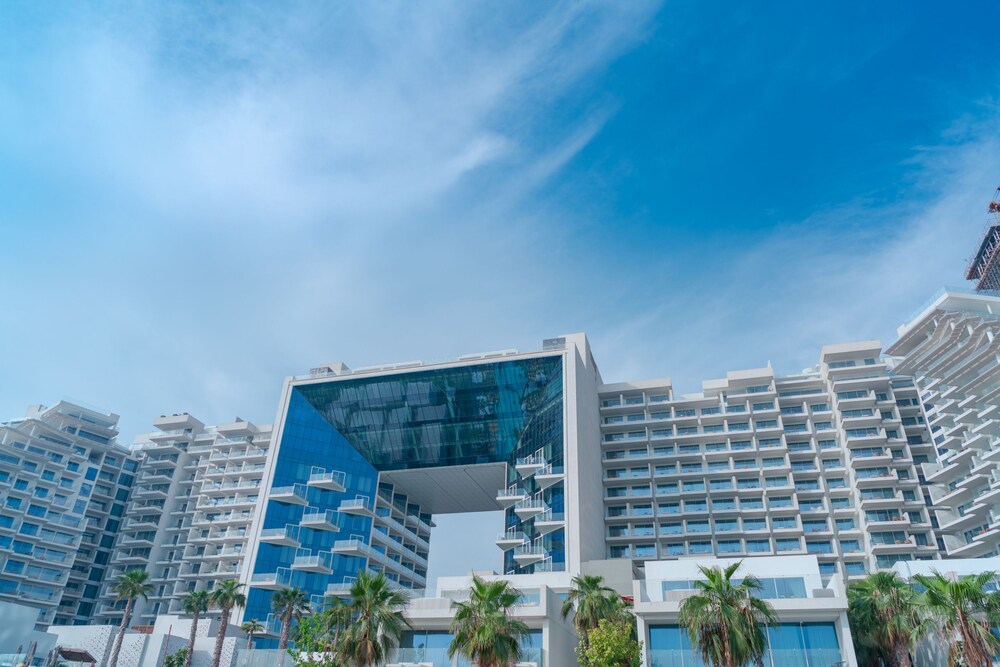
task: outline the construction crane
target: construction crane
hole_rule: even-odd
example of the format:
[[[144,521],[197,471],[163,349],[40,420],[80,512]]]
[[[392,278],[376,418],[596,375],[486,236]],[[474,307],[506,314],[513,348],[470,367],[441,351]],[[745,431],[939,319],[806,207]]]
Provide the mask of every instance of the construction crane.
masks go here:
[[[976,281],[976,291],[1000,291],[1000,186],[996,192],[988,207],[988,222],[978,251],[969,264],[966,279],[972,281]]]

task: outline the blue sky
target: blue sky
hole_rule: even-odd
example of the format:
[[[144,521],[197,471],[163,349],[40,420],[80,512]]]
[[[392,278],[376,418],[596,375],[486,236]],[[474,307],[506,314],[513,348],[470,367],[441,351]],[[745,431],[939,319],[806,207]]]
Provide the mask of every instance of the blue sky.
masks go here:
[[[250,5],[237,12],[223,3],[60,6],[10,2],[0,6],[0,296],[7,314],[0,332],[0,415],[18,416],[27,404],[72,396],[119,411],[127,441],[163,411],[191,411],[210,423],[239,416],[266,423],[273,418],[282,377],[334,359],[356,366],[538,345],[543,337],[586,330],[606,381],[669,376],[683,392],[730,369],[773,365],[781,373],[813,365],[823,343],[872,338],[891,341],[896,327],[942,284],[959,284],[985,221],[985,205],[1000,180],[1000,65],[994,45],[1000,7],[994,3],[881,2],[855,6],[843,3],[390,3]],[[437,551],[433,572],[497,566],[496,549]],[[440,521],[446,541],[477,528],[491,541],[496,527],[474,519]]]

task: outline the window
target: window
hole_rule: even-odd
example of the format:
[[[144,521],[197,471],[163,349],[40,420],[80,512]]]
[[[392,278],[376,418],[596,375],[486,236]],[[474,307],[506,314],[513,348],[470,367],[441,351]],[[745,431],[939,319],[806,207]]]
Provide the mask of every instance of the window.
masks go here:
[[[810,405],[810,410],[815,413],[816,412],[829,412],[830,410],[829,404],[825,403],[819,403]]]
[[[712,553],[712,549],[711,542],[691,542],[689,545],[689,553],[694,554],[708,554]]]
[[[761,488],[761,484],[760,479],[738,479],[738,489],[757,489]]]
[[[747,552],[754,553],[762,553],[770,551],[770,540],[747,540],[746,544]]]
[[[846,488],[846,483],[845,479],[841,478],[827,478],[827,484],[828,488],[833,489]]]
[[[738,521],[734,519],[729,519],[725,520],[715,520],[715,526],[716,532],[734,532],[738,530]]]
[[[657,506],[659,514],[680,514],[680,507],[678,503],[661,503]]]
[[[665,553],[670,556],[681,556],[685,555],[685,551],[684,544],[669,544],[665,546]]]
[[[686,524],[687,528],[687,532],[692,533],[705,533],[709,532],[709,523],[706,521],[688,521]]]
[[[816,554],[828,554],[832,553],[832,547],[829,542],[823,541],[825,542],[807,542],[806,547],[807,553]]]
[[[788,478],[782,477],[767,477],[765,481],[767,488],[784,487],[789,486]]]
[[[843,531],[856,529],[856,523],[854,519],[837,519],[836,522],[837,529]]]
[[[747,450],[752,449],[752,445],[751,441],[733,441],[730,448],[732,451],[736,451]]]
[[[823,511],[823,501],[818,499],[816,500],[802,500],[800,503],[800,508],[802,512],[806,512]]]
[[[797,527],[797,520],[793,517],[776,517],[772,519],[772,525],[773,529],[793,529]]]
[[[679,523],[667,523],[665,524],[660,524],[660,535],[675,535],[683,533],[683,526]]]
[[[838,400],[848,400],[866,398],[870,397],[870,392],[867,390],[857,390],[853,391],[847,391],[837,392],[837,396]]]
[[[790,507],[794,504],[793,503],[791,497],[773,497],[768,499],[768,506],[773,508]]]
[[[783,552],[799,550],[801,549],[801,544],[799,538],[780,538],[776,540],[776,550],[779,552]]]
[[[866,574],[865,566],[863,562],[845,562],[845,570],[846,574],[853,576]]]
[[[829,530],[828,522],[824,519],[820,520],[809,520],[802,523],[804,532],[808,533],[813,532],[823,532]]]
[[[859,540],[851,540],[840,540],[840,548],[843,553],[850,553],[861,552],[862,550]]]
[[[756,519],[743,519],[743,526],[745,531],[753,531],[766,530],[767,528],[765,519],[759,518],[761,519],[754,518]]]
[[[763,501],[760,499],[742,499],[740,502],[741,509],[746,510],[756,510],[763,509]]]
[[[736,506],[735,500],[731,499],[714,499],[712,502],[712,506],[715,511],[719,511],[734,510]]]
[[[718,542],[718,547],[719,553],[738,553],[742,551],[740,540],[724,540]]]
[[[774,410],[774,401],[770,401],[766,402],[753,403],[752,408],[753,411]]]

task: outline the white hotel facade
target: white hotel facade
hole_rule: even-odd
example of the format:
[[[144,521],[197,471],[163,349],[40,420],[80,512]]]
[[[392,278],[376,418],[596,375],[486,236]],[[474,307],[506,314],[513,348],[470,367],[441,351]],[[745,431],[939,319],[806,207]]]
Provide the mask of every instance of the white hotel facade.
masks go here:
[[[245,583],[249,602],[241,617],[268,621],[260,646],[273,645],[277,626],[270,614],[270,595],[283,586],[303,587],[316,601],[343,593],[360,569],[380,569],[401,588],[424,589],[431,550],[430,530],[435,514],[503,510],[504,523],[497,527],[498,575],[561,595],[576,572],[608,572],[623,595],[636,592],[648,652],[682,652],[663,590],[679,591],[664,568],[744,558],[747,572],[798,562],[809,585],[775,588],[784,606],[816,608],[815,622],[834,627],[788,629],[781,642],[816,641],[854,665],[840,618],[844,584],[867,573],[915,561],[995,555],[1000,544],[1000,419],[999,296],[949,289],[899,330],[899,339],[884,352],[879,341],[829,345],[820,349],[816,366],[794,375],[776,375],[770,367],[738,371],[703,383],[699,393],[676,395],[670,379],[605,383],[583,333],[548,339],[538,351],[473,354],[448,363],[412,363],[357,369],[334,363],[286,380],[273,428],[240,420],[211,427],[186,414],[162,415],[126,458],[140,462],[123,523],[112,526],[119,537],[100,582],[103,598],[89,616],[58,615],[47,606],[41,621],[117,623],[121,613],[108,588],[114,575],[137,566],[151,571],[156,592],[135,610],[134,625],[152,625],[157,616],[179,613],[182,595],[230,577]],[[427,641],[443,642],[444,622],[439,618],[407,637],[400,655],[409,655]],[[539,622],[533,648],[547,665],[564,665],[549,652],[548,624]],[[434,594],[416,593],[414,619],[440,613]],[[8,424],[2,452],[14,456],[12,427]],[[0,540],[0,560],[14,557]],[[654,578],[661,594],[641,588]],[[649,653],[647,665],[666,664]]]

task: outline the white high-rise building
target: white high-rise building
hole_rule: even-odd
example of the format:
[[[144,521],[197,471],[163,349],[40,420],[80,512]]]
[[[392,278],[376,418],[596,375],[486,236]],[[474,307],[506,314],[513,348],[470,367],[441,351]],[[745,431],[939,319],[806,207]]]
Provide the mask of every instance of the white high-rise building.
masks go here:
[[[38,627],[90,623],[111,556],[114,539],[121,526],[130,489],[133,483],[137,461],[128,448],[116,443],[118,416],[62,400],[52,407],[31,406],[23,419],[0,422],[0,599],[38,608]]]
[[[957,288],[946,288],[933,297],[910,321],[899,328],[899,339],[886,351],[895,357],[894,368],[896,372],[915,376],[941,462],[924,464],[924,470],[934,504],[939,505],[936,518],[942,538],[942,549],[949,559],[1000,555],[1000,294]]]
[[[818,367],[793,376],[775,376],[770,368],[731,372],[725,379],[704,382],[702,393],[677,397],[669,380],[602,385],[600,391],[607,557],[642,560],[813,554],[823,575],[860,576],[902,560],[938,558],[938,549],[917,465],[936,461],[913,380],[892,374],[880,357],[881,345],[876,341],[823,347]]]
[[[133,624],[151,624],[157,615],[180,613],[182,595],[195,590],[210,590],[218,580],[240,578],[252,523],[260,504],[260,491],[271,438],[271,426],[259,426],[238,418],[232,423],[208,426],[187,413],[161,416],[152,423],[159,430],[136,439],[136,450],[140,458],[140,469],[105,584],[104,601],[97,613],[97,619],[109,623],[119,620],[124,603],[116,601],[110,589],[116,576],[127,569],[144,568],[150,572],[154,591],[148,600],[136,601]]]

